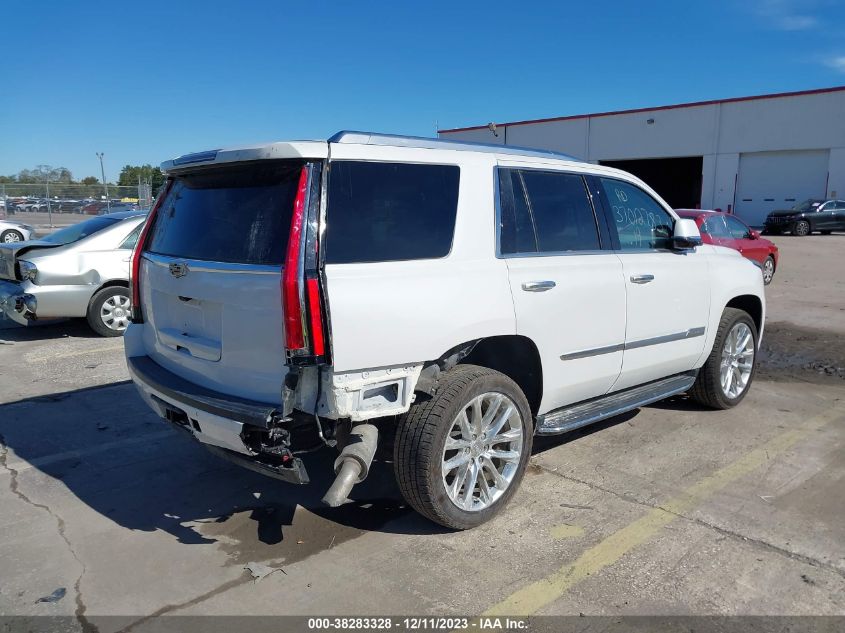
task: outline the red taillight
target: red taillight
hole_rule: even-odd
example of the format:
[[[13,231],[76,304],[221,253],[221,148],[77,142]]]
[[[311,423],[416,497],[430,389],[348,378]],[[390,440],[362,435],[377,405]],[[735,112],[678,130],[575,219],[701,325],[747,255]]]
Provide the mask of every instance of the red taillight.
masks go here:
[[[305,346],[305,342],[303,306],[300,297],[300,287],[299,280],[301,275],[300,266],[301,254],[303,243],[303,232],[305,212],[305,205],[308,183],[308,172],[307,167],[303,167],[300,174],[292,216],[282,279],[282,296],[284,316],[285,344],[287,350],[302,350]]]
[[[319,274],[319,243],[317,225],[318,196],[315,189],[319,184],[319,167],[307,165],[301,169],[294,204],[282,278],[282,300],[284,315],[285,345],[289,363],[301,365],[325,362],[327,341],[323,318],[324,313]]]
[[[309,278],[306,282],[306,286],[310,318],[310,332],[312,340],[312,351],[315,356],[322,356],[325,352],[325,346],[321,310],[319,283],[317,279]]]
[[[172,184],[172,180],[168,180],[162,191],[161,191],[155,204],[151,210],[144,226],[140,234],[132,255],[131,264],[130,280],[131,286],[131,319],[133,323],[143,323],[143,316],[141,308],[140,283],[140,265],[141,257],[147,241],[148,236],[159,208],[170,190]]]

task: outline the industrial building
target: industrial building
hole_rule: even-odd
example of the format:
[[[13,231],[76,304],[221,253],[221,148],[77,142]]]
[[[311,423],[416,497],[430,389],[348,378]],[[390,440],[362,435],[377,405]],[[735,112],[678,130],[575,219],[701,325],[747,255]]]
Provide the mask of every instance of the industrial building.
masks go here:
[[[438,131],[441,138],[547,149],[566,153],[583,160],[618,167],[640,176],[674,207],[730,209],[751,225],[760,226],[769,210],[788,208],[807,198],[845,197],[845,86],[822,89],[698,102],[665,106],[483,125]]]

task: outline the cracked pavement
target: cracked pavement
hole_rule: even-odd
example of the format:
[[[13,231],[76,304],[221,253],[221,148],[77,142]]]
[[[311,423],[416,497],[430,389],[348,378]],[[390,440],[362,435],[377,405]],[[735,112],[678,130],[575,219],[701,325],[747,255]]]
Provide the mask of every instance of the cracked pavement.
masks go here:
[[[77,630],[146,630],[155,627],[154,616],[164,614],[479,614],[594,550],[607,556],[601,568],[546,599],[538,614],[824,614],[845,615],[845,381],[799,366],[783,366],[784,354],[760,372],[745,403],[730,412],[706,412],[678,397],[567,436],[539,439],[522,488],[502,515],[478,529],[462,533],[445,532],[406,509],[393,483],[389,464],[378,463],[349,506],[331,510],[320,505],[333,458],[327,451],[308,456],[313,486],[291,487],[220,461],[149,413],[127,380],[119,342],[91,337],[83,323],[64,322],[26,330],[1,330],[0,394],[0,615],[70,615]],[[845,296],[834,276],[808,279],[805,249],[834,248],[838,242],[782,240],[783,265],[769,294],[778,334],[770,343],[784,348],[806,339],[809,325],[840,340],[845,331]],[[679,512],[668,501],[819,415],[830,419]],[[616,536],[656,510],[673,513],[672,520],[628,549],[607,554]],[[244,566],[256,561],[285,570],[255,583]],[[36,602],[61,587],[68,593],[56,602]],[[824,352],[835,357],[838,349],[824,342]]]

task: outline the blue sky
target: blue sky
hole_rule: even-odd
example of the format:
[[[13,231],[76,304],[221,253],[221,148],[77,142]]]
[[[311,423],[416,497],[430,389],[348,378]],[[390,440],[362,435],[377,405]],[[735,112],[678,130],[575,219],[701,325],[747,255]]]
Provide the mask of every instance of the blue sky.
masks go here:
[[[68,167],[77,178],[100,173],[95,151],[104,151],[108,180],[114,180],[122,164],[156,163],[182,153],[234,144],[296,138],[323,138],[340,129],[358,129],[429,136],[440,128],[845,85],[845,2],[841,0],[715,0],[711,2],[492,2],[316,2],[183,0],[132,2],[31,2],[11,0],[4,7],[0,109],[0,175],[43,164]]]

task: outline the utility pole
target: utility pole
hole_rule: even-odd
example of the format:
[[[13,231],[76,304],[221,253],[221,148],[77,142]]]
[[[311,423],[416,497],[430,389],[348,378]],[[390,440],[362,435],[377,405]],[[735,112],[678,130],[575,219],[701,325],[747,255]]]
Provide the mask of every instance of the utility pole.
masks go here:
[[[110,213],[110,202],[108,190],[108,186],[106,180],[104,171],[103,160],[104,153],[100,152],[95,153],[99,159],[101,168],[101,174],[106,198],[107,206],[107,213]]]
[[[48,215],[48,224],[50,228],[53,228],[52,219],[51,203],[50,199],[49,186],[49,181],[50,175],[48,172],[45,176],[45,183],[46,199]]]

